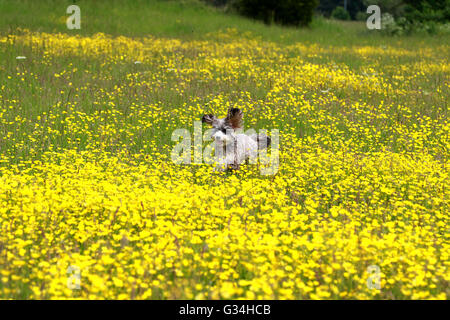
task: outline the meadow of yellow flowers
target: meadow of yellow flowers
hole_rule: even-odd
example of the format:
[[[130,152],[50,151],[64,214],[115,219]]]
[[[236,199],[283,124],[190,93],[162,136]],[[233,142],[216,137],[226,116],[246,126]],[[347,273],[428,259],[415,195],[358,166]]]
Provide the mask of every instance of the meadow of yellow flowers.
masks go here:
[[[450,57],[449,45],[409,47],[400,41],[385,45],[380,43],[346,46],[327,46],[311,43],[279,44],[231,29],[208,34],[205,40],[114,36],[99,33],[91,36],[38,32],[21,29],[0,37],[0,245],[0,298],[5,299],[240,299],[449,299],[449,277],[449,123],[448,116]],[[245,128],[281,130],[279,170],[273,175],[260,175],[257,165],[248,165],[233,173],[213,173],[213,165],[197,164],[175,165],[170,159],[171,133],[180,127],[192,131],[193,123],[205,113],[224,115],[230,106],[243,109]],[[379,288],[369,285],[375,277],[379,277]],[[379,268],[377,276],[369,272],[370,265]]]

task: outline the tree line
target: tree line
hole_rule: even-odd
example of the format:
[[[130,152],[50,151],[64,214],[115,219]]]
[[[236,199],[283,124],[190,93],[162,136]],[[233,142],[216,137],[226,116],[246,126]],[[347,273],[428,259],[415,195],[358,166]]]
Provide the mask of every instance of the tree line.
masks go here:
[[[371,5],[377,5],[380,7],[382,14],[386,14],[395,23],[397,28],[405,30],[413,30],[415,27],[420,26],[432,29],[432,25],[448,25],[450,21],[450,0],[203,0],[206,2],[218,6],[226,7],[229,10],[251,18],[263,21],[267,24],[275,23],[285,25],[307,26],[312,20],[314,14],[318,14],[328,18],[344,20],[363,20],[367,19],[367,7]]]

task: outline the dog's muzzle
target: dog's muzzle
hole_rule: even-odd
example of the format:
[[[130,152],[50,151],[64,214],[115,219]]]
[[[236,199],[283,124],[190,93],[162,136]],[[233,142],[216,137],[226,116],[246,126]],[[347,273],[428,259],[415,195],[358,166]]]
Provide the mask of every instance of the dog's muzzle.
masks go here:
[[[221,132],[216,132],[212,137],[215,141],[217,143],[220,145],[226,145],[233,141],[233,138],[229,135],[227,135]]]

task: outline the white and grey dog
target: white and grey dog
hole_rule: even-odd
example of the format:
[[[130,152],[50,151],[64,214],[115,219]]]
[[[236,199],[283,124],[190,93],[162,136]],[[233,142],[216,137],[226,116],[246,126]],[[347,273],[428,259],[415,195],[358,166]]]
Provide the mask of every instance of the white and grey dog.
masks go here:
[[[229,109],[226,118],[220,119],[211,114],[207,114],[202,117],[202,122],[212,126],[211,138],[215,141],[216,155],[220,157],[215,170],[224,171],[228,169],[239,169],[240,164],[249,159],[255,160],[258,155],[258,150],[266,148],[270,143],[270,137],[263,134],[256,134],[248,135],[236,132],[242,127],[243,112],[237,108]]]

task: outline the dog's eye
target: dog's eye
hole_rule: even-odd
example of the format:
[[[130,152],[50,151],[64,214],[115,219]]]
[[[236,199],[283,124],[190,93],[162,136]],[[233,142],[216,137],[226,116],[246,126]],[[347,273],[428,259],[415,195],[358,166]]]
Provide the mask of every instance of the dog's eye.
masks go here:
[[[226,134],[226,130],[227,129],[223,128],[220,130],[225,134]]]

